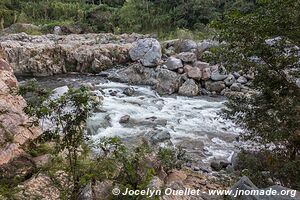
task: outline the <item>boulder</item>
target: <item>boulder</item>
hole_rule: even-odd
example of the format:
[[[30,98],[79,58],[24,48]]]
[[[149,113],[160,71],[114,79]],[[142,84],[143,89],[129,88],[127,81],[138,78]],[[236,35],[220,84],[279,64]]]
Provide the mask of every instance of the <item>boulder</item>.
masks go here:
[[[177,47],[178,52],[191,52],[189,51],[193,50],[197,49],[197,43],[195,41],[191,40],[180,40],[176,42],[178,43],[178,47],[178,49]]]
[[[210,79],[211,77],[211,71],[209,67],[205,68],[202,70],[202,80],[204,80],[205,81]]]
[[[184,65],[184,68],[183,66],[184,73],[188,74],[188,73],[193,67],[190,65]]]
[[[190,79],[188,79],[188,81],[187,79],[179,89],[178,93],[181,95],[186,96],[195,96],[199,94],[199,90],[198,86],[195,82],[194,80]]]
[[[248,81],[244,76],[240,76],[237,80],[238,83],[244,84],[248,82]]]
[[[188,52],[181,52],[183,53],[179,53],[176,57],[184,62],[188,63],[195,62],[197,59],[196,55],[194,54],[196,53]]]
[[[200,68],[196,67],[191,67],[193,68],[189,68],[187,72],[188,77],[196,80],[200,80],[202,76],[202,72]]]
[[[116,70],[115,72],[109,74],[108,79],[113,81],[129,83],[129,84],[140,85],[155,85],[157,82],[156,78],[157,74],[153,68],[148,68],[144,67],[139,63],[135,63],[137,64],[133,64],[126,68]]]
[[[208,91],[212,92],[216,92],[219,93],[224,89],[226,88],[225,83],[222,81],[212,82],[214,81],[206,81],[205,83],[205,87]]]
[[[176,70],[183,67],[182,61],[180,59],[173,57],[169,57],[165,64],[167,67],[167,69],[172,70]]]
[[[130,116],[129,115],[125,115],[120,118],[119,123],[126,123],[130,120]]]
[[[241,91],[241,84],[239,83],[234,83],[230,86],[230,90],[233,91],[237,91],[237,92]]]
[[[158,65],[160,60],[162,56],[160,43],[155,39],[151,38],[144,38],[146,39],[141,39],[137,41],[136,45],[131,49],[129,51],[130,58],[134,61],[141,61],[141,63],[145,66],[149,66],[149,67]]]
[[[212,169],[216,171],[220,171],[222,168],[222,164],[221,166],[220,162],[214,161],[212,161],[210,165]]]
[[[134,88],[130,87],[126,88],[125,88],[123,92],[123,94],[127,95],[128,96],[132,96],[133,95],[135,91]]]
[[[240,73],[237,72],[233,72],[232,75],[237,79],[241,76]]]
[[[156,89],[159,94],[171,94],[177,92],[181,83],[181,80],[180,75],[179,75],[175,72],[165,69],[159,69],[157,73],[156,80],[157,80]]]
[[[145,134],[150,136],[149,140],[151,144],[156,145],[160,143],[168,142],[171,138],[171,137],[170,133],[166,130],[162,130],[160,131],[152,132]]]
[[[60,26],[55,26],[53,29],[53,34],[57,35],[61,35],[62,34],[62,30]]]
[[[211,79],[214,81],[221,81],[225,80],[228,76],[227,75],[223,75],[218,72],[213,72],[211,75]]]
[[[224,80],[225,84],[225,85],[229,87],[230,86],[236,81],[235,77],[231,74],[229,74],[227,78]]]
[[[209,63],[198,61],[197,61],[193,63],[193,67],[197,67],[201,69],[202,71],[204,68],[208,68],[209,67]]]
[[[25,182],[21,185],[17,186],[19,191],[18,193],[14,199],[20,200],[27,199],[34,199],[53,200],[57,200],[61,199],[60,196],[60,188],[57,188],[56,185],[49,176],[45,175],[46,174],[39,173],[39,174],[33,177]]]

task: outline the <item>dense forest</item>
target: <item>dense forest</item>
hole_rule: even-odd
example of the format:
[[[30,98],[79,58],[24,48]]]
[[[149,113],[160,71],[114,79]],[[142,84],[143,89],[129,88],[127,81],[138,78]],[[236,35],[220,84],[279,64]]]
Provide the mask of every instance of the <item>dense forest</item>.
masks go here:
[[[247,13],[254,9],[256,5],[256,0],[194,0],[187,1],[181,0],[127,0],[55,0],[51,1],[47,0],[2,0],[0,3],[0,20],[1,18],[0,28],[2,29],[16,23],[31,23],[45,26],[46,31],[52,28],[56,25],[65,26],[72,26],[79,27],[81,32],[112,32],[116,33],[125,32],[159,33],[173,32],[179,29],[188,29],[192,31],[204,31],[206,25],[214,20],[223,18],[226,12],[234,10]]]

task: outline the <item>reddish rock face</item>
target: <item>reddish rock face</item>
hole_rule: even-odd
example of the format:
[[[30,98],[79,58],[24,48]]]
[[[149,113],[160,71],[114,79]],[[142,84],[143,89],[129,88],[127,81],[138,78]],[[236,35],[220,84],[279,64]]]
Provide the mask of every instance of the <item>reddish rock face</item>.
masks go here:
[[[16,77],[14,76],[13,71],[11,67],[5,60],[3,51],[0,48],[0,166],[10,161],[14,158],[20,155],[24,152],[21,146],[22,145],[29,140],[37,137],[41,132],[38,127],[30,126],[31,122],[30,120],[23,111],[23,109],[26,105],[25,101],[22,96],[17,95],[17,89],[18,89]]]

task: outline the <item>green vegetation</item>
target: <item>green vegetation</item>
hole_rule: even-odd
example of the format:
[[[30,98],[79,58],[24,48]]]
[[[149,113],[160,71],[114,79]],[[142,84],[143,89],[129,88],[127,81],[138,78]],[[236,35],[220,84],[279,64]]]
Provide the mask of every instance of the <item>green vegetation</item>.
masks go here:
[[[46,164],[39,167],[33,173],[37,172],[46,174],[50,177],[53,183],[60,191],[60,199],[77,199],[80,195],[80,191],[87,185],[97,181],[112,180],[115,185],[122,191],[126,188],[137,189],[146,189],[154,176],[157,176],[162,167],[167,170],[180,169],[186,160],[184,152],[180,149],[160,149],[157,157],[153,148],[145,141],[131,151],[124,146],[119,138],[103,138],[97,143],[90,142],[86,127],[86,120],[98,103],[86,88],[70,88],[69,91],[56,98],[51,98],[51,92],[40,87],[35,80],[33,80],[24,85],[20,86],[19,92],[27,99],[28,105],[25,109],[25,112],[38,120],[48,120],[53,124],[40,136],[25,146],[26,150],[31,156],[35,157],[47,154],[50,155],[50,160]],[[18,192],[15,187],[25,180],[21,179],[12,180],[6,179],[1,181],[0,195],[13,199],[14,195]],[[119,196],[110,198],[127,199],[137,199],[140,197],[133,197]],[[65,177],[63,182],[61,176]]]
[[[213,0],[209,1],[205,0],[191,0],[187,1],[177,0],[115,0],[110,1],[84,0],[3,0],[0,3],[0,29],[2,29],[16,23],[32,23],[38,25],[42,25],[42,32],[48,32],[52,31],[54,26],[60,25],[65,33],[102,32],[110,32],[119,33],[128,32],[151,33],[156,33],[163,38],[175,36],[178,30],[190,30],[198,35],[200,31],[205,34],[208,30],[206,26],[213,20],[223,18],[226,12],[232,10],[237,10],[246,13],[254,9],[257,0]],[[29,33],[40,34],[39,32],[33,31],[29,31]]]
[[[245,96],[232,96],[227,104],[228,109],[225,112],[225,116],[232,119],[247,130],[243,135],[243,138],[254,142],[261,146],[261,151],[262,157],[267,159],[260,159],[264,162],[254,162],[247,167],[253,172],[268,171],[273,181],[279,181],[282,185],[300,190],[300,170],[299,166],[300,158],[300,139],[299,135],[300,125],[300,88],[296,85],[296,81],[291,73],[294,70],[299,70],[299,49],[295,47],[300,45],[299,35],[300,29],[300,2],[292,0],[279,0],[267,1],[260,1],[259,7],[253,12],[245,15],[235,12],[228,16],[216,26],[221,29],[221,39],[225,40],[228,44],[223,48],[224,52],[220,58],[221,62],[229,68],[236,70],[241,69],[245,71],[252,71],[256,74],[253,84],[253,88],[257,90],[256,94]],[[259,160],[257,157],[255,161]]]

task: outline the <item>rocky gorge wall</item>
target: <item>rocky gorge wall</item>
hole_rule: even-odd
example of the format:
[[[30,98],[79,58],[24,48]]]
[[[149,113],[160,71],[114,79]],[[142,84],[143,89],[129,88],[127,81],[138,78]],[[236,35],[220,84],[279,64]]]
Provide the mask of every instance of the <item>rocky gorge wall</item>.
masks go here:
[[[26,115],[23,111],[23,109],[26,105],[25,99],[17,94],[18,84],[16,78],[13,73],[11,66],[7,63],[5,59],[3,50],[0,49],[0,112],[0,165],[7,163],[24,152],[22,149],[22,145],[28,141],[28,140],[33,139],[38,136],[41,132],[38,127],[33,126],[31,121]]]
[[[128,66],[117,70],[113,73],[106,74],[111,80],[133,84],[152,85],[161,94],[167,94],[178,93],[185,96],[210,95],[220,94],[225,95],[233,92],[250,93],[251,80],[254,78],[254,73],[250,72],[245,73],[241,72],[227,72],[223,66],[219,65],[214,65],[201,61],[201,55],[209,53],[210,48],[218,45],[217,41],[205,41],[197,42],[190,40],[174,40],[159,42],[155,39],[145,35],[131,34],[116,35],[110,34],[55,35],[53,34],[38,36],[30,36],[24,33],[12,34],[0,37],[0,45],[4,49],[16,75],[43,76],[47,76],[71,72],[84,72],[96,74],[117,66]]]

